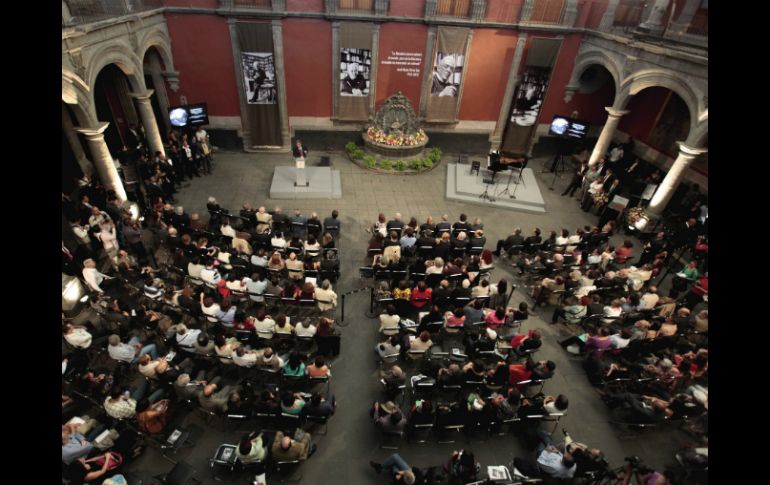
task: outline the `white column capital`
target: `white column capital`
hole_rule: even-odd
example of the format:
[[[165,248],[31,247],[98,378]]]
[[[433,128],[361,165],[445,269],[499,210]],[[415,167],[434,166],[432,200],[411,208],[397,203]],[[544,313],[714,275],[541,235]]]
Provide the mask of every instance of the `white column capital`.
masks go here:
[[[691,157],[697,157],[697,156],[708,152],[708,148],[697,148],[686,145],[685,142],[679,141],[675,142],[679,145],[679,151],[681,155]]]
[[[99,136],[103,137],[103,133],[109,125],[109,122],[99,122],[96,126],[92,127],[74,127],[75,131],[82,134],[88,138],[94,138]]]
[[[611,107],[605,107],[605,110],[608,112],[609,116],[616,117],[618,118],[623,116],[629,113],[631,111],[626,110],[622,110]]]
[[[149,100],[155,91],[153,89],[149,89],[143,92],[128,92],[129,96],[130,96],[138,101],[145,101],[149,102]]]

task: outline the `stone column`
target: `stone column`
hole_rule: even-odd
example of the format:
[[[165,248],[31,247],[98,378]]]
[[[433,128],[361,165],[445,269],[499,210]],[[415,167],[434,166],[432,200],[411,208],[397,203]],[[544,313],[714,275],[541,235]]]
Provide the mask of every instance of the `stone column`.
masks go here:
[[[62,127],[64,134],[83,173],[91,176],[94,171],[93,165],[86,156],[70,116],[65,106],[62,106]]]
[[[150,151],[150,157],[154,158],[155,153],[159,151],[165,155],[165,152],[157,123],[150,100],[154,90],[149,90],[142,93],[129,93],[131,97],[135,99],[141,121],[145,131]]]
[[[684,142],[677,142],[679,145],[679,152],[677,157],[667,174],[659,186],[649,204],[648,209],[650,214],[654,219],[660,216],[673,195],[681,180],[685,171],[694,159],[701,154],[706,153],[708,149],[702,148],[695,148],[685,145]]]
[[[606,152],[610,144],[621,117],[630,111],[620,110],[610,107],[605,107],[605,110],[609,113],[608,118],[597,141],[589,160],[589,165],[594,165]]]
[[[603,16],[600,22],[599,30],[606,30],[611,29],[613,25],[617,7],[619,3],[619,0],[609,0],[607,7]]]
[[[83,134],[86,138],[93,158],[96,169],[103,184],[108,191],[113,190],[120,201],[122,202],[127,200],[126,193],[103,135],[103,134],[110,123],[102,122],[95,127],[82,127],[74,129],[79,133]]]
[[[434,59],[436,54],[435,50],[437,43],[437,31],[438,27],[435,25],[431,25],[428,29],[425,51],[426,63],[426,67],[423,73],[423,82],[420,99],[418,116],[423,119],[426,117],[427,109],[428,96],[430,96],[430,90],[432,82]]]
[[[499,117],[494,130],[490,137],[490,150],[498,150],[502,143],[502,136],[507,125],[510,114],[511,105],[515,89],[519,81],[518,73],[527,38],[527,33],[521,33],[518,38],[508,76],[508,80],[503,99],[501,103]]]
[[[281,140],[282,148],[291,150],[289,123],[286,92],[284,54],[282,28],[282,20],[272,20],[272,32],[274,48],[273,47],[277,82],[279,109],[279,114],[281,126]]]
[[[74,17],[73,17],[69,8],[67,4],[64,0],[62,0],[62,19],[63,25],[67,26],[72,24],[74,21]]]
[[[681,12],[674,22],[672,22],[670,27],[666,32],[666,36],[681,35],[685,33],[701,4],[701,0],[686,0]]]
[[[639,29],[649,33],[658,35],[662,33],[665,27],[661,23],[663,17],[669,4],[670,0],[656,0],[646,19],[639,25]]]
[[[534,0],[525,0],[520,13],[520,17],[519,22],[522,23],[526,23],[530,22],[531,17],[534,5]]]

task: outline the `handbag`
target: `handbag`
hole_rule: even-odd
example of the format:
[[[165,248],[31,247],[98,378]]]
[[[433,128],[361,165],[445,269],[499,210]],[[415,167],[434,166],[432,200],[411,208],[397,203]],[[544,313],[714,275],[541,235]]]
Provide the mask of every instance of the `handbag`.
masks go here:
[[[110,452],[111,458],[111,463],[107,470],[109,471],[118,468],[122,463],[123,459],[121,455],[115,452]],[[92,462],[99,468],[103,466],[106,460],[104,456],[102,455]]]

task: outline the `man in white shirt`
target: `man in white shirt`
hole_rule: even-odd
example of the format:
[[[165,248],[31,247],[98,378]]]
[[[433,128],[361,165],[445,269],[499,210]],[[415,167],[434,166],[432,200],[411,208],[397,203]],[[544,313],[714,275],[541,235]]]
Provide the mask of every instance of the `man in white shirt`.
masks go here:
[[[648,290],[640,299],[642,304],[644,305],[642,309],[645,310],[653,309],[657,304],[660,298],[660,297],[657,293],[657,286],[650,286]]]
[[[68,323],[65,328],[64,337],[67,342],[74,347],[83,349],[87,349],[92,344],[92,335],[82,326],[75,326]]]
[[[257,227],[257,231],[261,232],[265,229],[271,228],[272,222],[272,215],[266,212],[266,208],[263,206],[259,208],[256,217],[258,223]]]
[[[159,358],[155,344],[142,345],[137,337],[132,337],[127,344],[120,342],[120,337],[115,334],[108,336],[108,354],[112,359],[125,362],[132,364],[138,361],[143,355],[148,354],[154,359]]]
[[[96,262],[92,259],[88,258],[83,262],[84,268],[82,272],[84,278],[90,290],[103,294],[105,289],[106,291],[120,282],[116,279],[100,272],[96,268]],[[105,288],[101,288],[103,284]]]
[[[561,453],[553,444],[550,435],[544,431],[539,431],[538,434],[542,442],[538,445],[537,452],[537,462],[538,466],[542,472],[553,478],[560,479],[571,479],[575,474],[577,467],[575,461],[570,453]]]
[[[311,324],[309,320],[305,320],[300,324],[295,327],[295,334],[299,337],[312,337],[316,334],[316,330],[317,330],[315,325]]]
[[[201,264],[198,258],[196,258],[188,263],[187,269],[189,277],[196,279],[200,279],[202,270],[204,270],[205,266]]]
[[[214,266],[214,261],[210,260],[206,265],[204,269],[200,272],[200,278],[208,287],[215,288],[221,276],[218,270]]]
[[[239,346],[235,352],[232,356],[234,364],[240,366],[249,368],[253,367],[256,363],[258,355],[257,351],[250,350],[246,350],[243,346]]]
[[[183,347],[188,348],[192,348],[197,341],[198,336],[202,331],[198,329],[188,329],[185,325],[180,323],[177,326],[176,340],[177,344]]]
[[[275,322],[270,315],[266,315],[262,311],[258,312],[256,317],[253,321],[256,330],[260,337],[265,338],[271,338],[273,334],[275,327]]]

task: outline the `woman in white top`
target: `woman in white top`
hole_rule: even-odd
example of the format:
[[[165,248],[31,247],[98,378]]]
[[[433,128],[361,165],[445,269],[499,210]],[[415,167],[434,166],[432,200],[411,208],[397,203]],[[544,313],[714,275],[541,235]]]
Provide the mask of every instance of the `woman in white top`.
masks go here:
[[[569,232],[566,228],[561,230],[561,235],[556,238],[554,243],[558,246],[563,246],[567,244],[569,240]]]
[[[206,315],[208,322],[213,323],[217,323],[217,315],[221,312],[221,308],[218,304],[214,302],[213,298],[209,296],[205,297],[203,293],[201,293],[201,308],[202,312]]]
[[[232,356],[236,348],[240,345],[238,341],[233,338],[225,340],[224,335],[218,334],[215,338],[215,353],[220,357],[225,357],[220,359],[220,362],[227,365],[233,364]]]
[[[566,413],[568,406],[568,400],[566,396],[562,394],[555,398],[552,396],[546,396],[543,401],[543,406],[545,410],[548,414],[562,413]]]
[[[478,285],[472,288],[471,293],[471,298],[475,298],[485,296],[489,296],[490,292],[490,288],[488,280],[482,279]]]
[[[267,267],[268,263],[268,259],[263,248],[260,248],[256,253],[251,256],[250,261],[252,265],[259,267]]]
[[[427,265],[425,275],[433,274],[437,273],[439,274],[443,273],[444,267],[444,262],[442,258],[438,257],[434,259],[432,267]]]
[[[329,280],[325,278],[322,282],[320,287],[316,287],[314,293],[314,297],[317,301],[319,310],[325,311],[334,309],[337,305],[337,294],[333,291],[332,286]]]
[[[87,349],[92,344],[92,335],[82,326],[77,326],[67,323],[64,329],[64,337],[67,342],[74,347],[83,349]]]
[[[119,247],[116,235],[114,223],[112,221],[108,221],[103,225],[94,227],[94,231],[96,238],[100,240],[107,255],[113,263],[117,258]]]
[[[610,306],[605,306],[603,312],[606,317],[618,317],[622,314],[621,299],[616,299],[612,301]],[[609,318],[602,320],[608,324],[613,323],[615,319]]]
[[[278,249],[285,248],[287,244],[287,242],[283,235],[280,231],[276,231],[273,235],[271,239],[271,244],[274,249]]]
[[[306,319],[300,324],[295,327],[295,334],[299,337],[313,337],[317,330],[316,326],[311,324],[309,320]]]
[[[604,181],[604,177],[599,177],[597,180],[590,184],[588,191],[588,193],[592,196],[597,193],[603,190]]]
[[[234,229],[231,225],[230,227],[229,218],[225,218],[220,228],[220,231],[223,236],[227,236],[232,238],[236,238],[236,233]]]
[[[303,270],[304,266],[302,261],[298,260],[295,253],[291,251],[288,258],[285,262],[285,265],[288,270],[288,274],[289,278],[296,280],[300,280],[304,279]]]
[[[152,360],[151,356],[149,354],[145,354],[139,359],[138,364],[138,369],[141,374],[146,377],[153,379],[157,379],[157,366],[161,363],[161,359]]]
[[[306,254],[308,253],[313,256],[317,256],[321,250],[321,246],[314,234],[309,234],[306,241],[304,243],[304,250]]]

